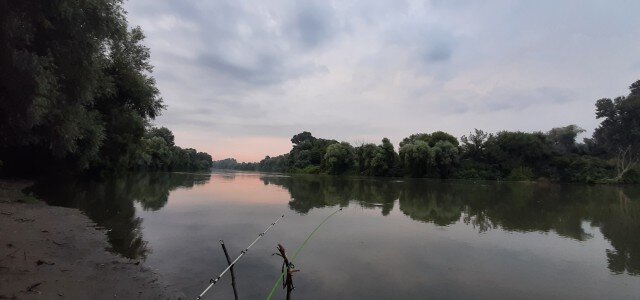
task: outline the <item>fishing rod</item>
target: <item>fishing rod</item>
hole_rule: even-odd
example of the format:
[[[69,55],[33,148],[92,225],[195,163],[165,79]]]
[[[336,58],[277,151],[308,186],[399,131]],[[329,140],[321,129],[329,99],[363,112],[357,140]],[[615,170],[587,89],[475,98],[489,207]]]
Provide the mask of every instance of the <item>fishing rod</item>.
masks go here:
[[[290,265],[293,265],[292,261],[295,261],[300,253],[307,244],[312,237],[320,228],[324,224],[332,217],[337,213],[343,209],[340,208],[334,212],[323,219],[323,221],[315,227],[315,228],[307,237],[302,244],[298,248],[290,261]],[[282,272],[275,283],[266,299],[270,300],[273,296],[277,287],[283,279],[289,267],[290,266],[286,266],[286,267]]]
[[[207,293],[219,280],[226,272],[230,270],[243,255],[247,253],[250,248],[262,237],[273,227],[277,224],[276,223],[284,217],[284,213],[274,222],[269,225],[264,232],[260,233],[256,239],[248,246],[243,250],[241,252],[239,256],[231,263],[215,278],[210,279],[210,283],[207,287],[196,299],[201,299],[205,293]]]

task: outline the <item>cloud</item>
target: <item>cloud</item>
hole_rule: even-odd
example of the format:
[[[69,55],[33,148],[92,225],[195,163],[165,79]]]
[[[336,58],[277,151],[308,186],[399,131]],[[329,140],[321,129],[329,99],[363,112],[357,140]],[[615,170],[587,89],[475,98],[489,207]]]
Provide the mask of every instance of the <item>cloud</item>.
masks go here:
[[[321,45],[330,38],[338,29],[335,23],[334,15],[331,8],[324,1],[324,6],[313,2],[301,4],[305,2],[297,2],[296,8],[289,21],[287,22],[285,31],[294,39],[301,48],[306,49],[317,47]]]
[[[590,131],[598,125],[592,113],[595,99],[625,94],[629,84],[638,79],[639,26],[634,12],[640,11],[640,2],[624,2],[613,5],[607,1],[580,3],[549,1],[375,1],[244,1],[228,0],[206,1],[137,0],[125,2],[130,24],[141,26],[147,35],[146,44],[150,46],[157,84],[169,109],[156,121],[175,130],[178,142],[210,151],[215,157],[233,152],[229,145],[249,147],[238,151],[246,158],[281,154],[268,152],[289,147],[288,137],[307,129],[318,136],[349,141],[379,141],[384,135],[397,142],[410,133],[444,129],[458,136],[476,128],[488,129],[540,130],[574,123]],[[264,141],[283,144],[265,146]]]

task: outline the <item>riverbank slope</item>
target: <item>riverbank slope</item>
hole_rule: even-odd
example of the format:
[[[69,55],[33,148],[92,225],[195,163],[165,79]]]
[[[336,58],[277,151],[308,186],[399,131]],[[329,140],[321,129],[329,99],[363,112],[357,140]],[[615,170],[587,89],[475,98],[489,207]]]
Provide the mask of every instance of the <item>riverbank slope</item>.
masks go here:
[[[23,181],[0,181],[0,299],[180,299],[160,282],[158,276],[140,262],[123,258],[105,250],[108,245],[105,233],[85,215],[76,209],[50,206],[20,192],[31,183]]]

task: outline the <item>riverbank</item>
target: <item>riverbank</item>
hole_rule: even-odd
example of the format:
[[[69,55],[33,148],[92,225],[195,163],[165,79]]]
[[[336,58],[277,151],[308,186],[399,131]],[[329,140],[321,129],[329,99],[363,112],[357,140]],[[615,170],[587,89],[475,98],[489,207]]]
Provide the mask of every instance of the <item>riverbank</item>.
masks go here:
[[[50,206],[21,192],[31,183],[26,181],[0,181],[0,299],[181,299],[162,284],[157,275],[139,261],[125,259],[105,250],[108,245],[105,233],[85,215],[76,209]]]

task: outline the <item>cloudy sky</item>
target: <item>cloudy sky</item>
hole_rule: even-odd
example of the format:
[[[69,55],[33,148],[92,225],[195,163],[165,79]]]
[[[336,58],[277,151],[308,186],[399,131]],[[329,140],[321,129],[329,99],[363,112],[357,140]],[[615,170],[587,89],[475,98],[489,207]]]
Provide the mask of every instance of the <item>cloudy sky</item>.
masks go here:
[[[241,161],[250,161],[289,152],[291,136],[306,129],[316,136],[352,142],[377,142],[387,136],[396,144],[411,133],[441,130],[460,136],[476,128],[492,132],[503,130],[546,131],[553,127],[575,124],[587,129],[589,136],[598,123],[594,116],[594,103],[596,99],[627,94],[629,85],[640,78],[640,1],[455,1],[451,0],[417,1],[347,1],[250,1],[228,0],[219,1],[129,0],[125,5],[131,25],[141,26],[147,35],[146,44],[151,50],[155,78],[168,108],[155,123],[173,129],[178,144],[209,152],[216,159],[234,157]]]

